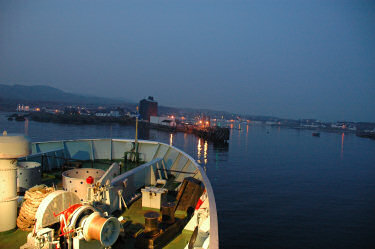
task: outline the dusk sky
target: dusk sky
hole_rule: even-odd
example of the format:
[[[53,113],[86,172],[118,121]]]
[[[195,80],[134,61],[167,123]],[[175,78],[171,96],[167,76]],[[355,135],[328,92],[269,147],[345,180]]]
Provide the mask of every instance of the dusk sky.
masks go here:
[[[236,1],[107,1],[54,1],[8,1],[0,0],[0,84],[49,85],[68,92],[126,99],[137,101],[152,94],[161,105],[169,106],[203,108],[228,111],[243,114],[266,115],[289,118],[316,118],[328,121],[338,120],[369,121],[375,122],[375,1]]]

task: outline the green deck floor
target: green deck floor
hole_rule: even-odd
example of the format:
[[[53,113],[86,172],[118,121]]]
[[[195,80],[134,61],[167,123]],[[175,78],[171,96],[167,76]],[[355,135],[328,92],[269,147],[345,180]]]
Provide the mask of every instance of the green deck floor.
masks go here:
[[[173,241],[163,248],[168,249],[183,249],[188,244],[193,233],[193,231],[183,230],[181,234],[176,237]]]
[[[17,229],[17,230],[9,232],[0,233],[0,249],[14,249],[18,248],[27,242],[27,234],[30,232],[19,230],[21,229]]]
[[[155,209],[142,208],[142,201],[143,200],[139,199],[131,205],[122,215],[125,220],[129,221],[130,225],[129,225],[124,229],[136,233],[136,231],[143,230],[145,221],[144,216],[145,213],[151,210],[154,211],[159,211]],[[185,248],[189,241],[192,234],[192,231],[183,230],[181,234],[180,234],[172,241],[167,245],[164,248],[170,249]],[[135,239],[131,238],[127,238],[113,248],[119,248],[132,249],[136,247],[134,247]],[[186,212],[176,211],[175,216],[177,218],[183,218],[186,216]]]

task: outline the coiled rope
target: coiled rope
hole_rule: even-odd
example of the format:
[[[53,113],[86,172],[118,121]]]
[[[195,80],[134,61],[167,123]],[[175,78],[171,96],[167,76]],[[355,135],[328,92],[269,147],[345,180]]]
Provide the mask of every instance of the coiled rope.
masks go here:
[[[40,204],[45,197],[56,190],[52,187],[48,187],[45,185],[36,185],[25,192],[24,201],[19,212],[19,215],[17,219],[17,226],[22,230],[26,231],[30,231],[33,229],[35,222],[35,215]]]

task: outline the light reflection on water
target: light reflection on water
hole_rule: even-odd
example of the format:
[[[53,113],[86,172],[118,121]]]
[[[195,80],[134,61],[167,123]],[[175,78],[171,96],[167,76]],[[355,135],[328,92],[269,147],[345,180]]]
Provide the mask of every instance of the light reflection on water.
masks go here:
[[[27,118],[25,120],[24,133],[27,137],[29,133],[29,131],[28,133],[29,121]]]
[[[343,159],[344,149],[344,139],[345,135],[346,134],[342,133],[341,138],[341,159]]]
[[[170,134],[169,145],[172,146],[173,146],[173,133]]]
[[[207,158],[208,150],[208,141],[205,141],[204,144],[204,165],[207,165],[208,161],[208,156]]]
[[[197,151],[197,162],[200,163],[201,163],[201,148],[202,150],[201,142],[201,138],[198,138]]]

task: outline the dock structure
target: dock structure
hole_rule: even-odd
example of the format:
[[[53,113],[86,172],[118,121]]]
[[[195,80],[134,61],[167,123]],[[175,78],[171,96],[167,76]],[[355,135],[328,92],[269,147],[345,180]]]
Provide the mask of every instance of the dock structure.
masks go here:
[[[219,126],[200,128],[202,127],[193,126],[192,131],[192,133],[204,139],[209,140],[215,142],[226,142],[228,141],[230,136],[230,132],[229,128],[217,127]]]
[[[150,123],[146,122],[141,122],[144,127],[160,130],[171,132],[183,132],[193,134],[204,139],[219,143],[226,143],[229,141],[230,137],[230,129],[226,127],[220,127],[216,126],[210,127],[203,127],[196,125],[182,125],[180,124],[176,126],[169,126]]]

